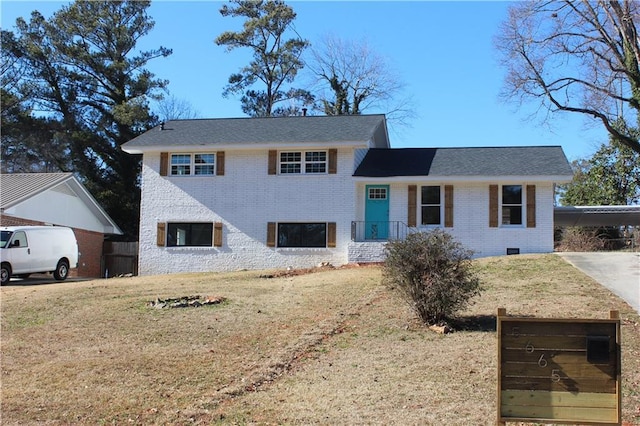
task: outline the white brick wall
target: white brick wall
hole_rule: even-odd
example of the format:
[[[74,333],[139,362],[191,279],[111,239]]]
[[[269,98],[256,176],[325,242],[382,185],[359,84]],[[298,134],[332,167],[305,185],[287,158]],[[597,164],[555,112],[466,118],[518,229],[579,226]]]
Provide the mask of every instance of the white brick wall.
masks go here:
[[[418,185],[418,204],[421,185],[441,185],[450,184],[454,186],[454,227],[445,229],[467,248],[474,251],[476,257],[505,255],[508,248],[518,248],[522,254],[529,253],[544,253],[553,251],[553,184],[548,182],[454,182],[415,181],[408,183],[393,183],[390,188],[390,221],[408,222],[408,184]],[[524,225],[520,226],[501,226],[497,228],[489,228],[489,184],[514,184],[523,185],[523,191],[527,184],[536,184],[536,228],[528,228]],[[371,253],[379,262],[379,248],[377,243],[361,243],[350,246],[349,261],[361,262],[366,253]],[[358,191],[357,220],[364,220],[364,188],[367,183],[357,183]],[[526,215],[526,200],[523,200],[523,215]],[[431,228],[419,226],[418,230],[428,230]],[[526,216],[522,220],[526,224]],[[418,205],[418,215],[421,211]],[[371,184],[381,182],[367,182]],[[367,248],[367,244],[372,246]]]
[[[384,257],[384,243],[369,243],[351,242],[351,220],[364,221],[365,184],[388,184],[382,179],[370,182],[355,182],[352,176],[355,158],[353,148],[338,149],[338,173],[334,175],[293,176],[267,175],[268,150],[225,151],[225,176],[194,177],[163,177],[159,175],[160,153],[145,154],[143,162],[139,270],[141,275],[170,273],[294,267],[311,267],[325,261],[337,266],[350,262],[382,261]],[[506,254],[507,247],[519,248],[521,253],[551,252],[553,248],[553,185],[549,182],[439,182],[426,181],[390,183],[390,221],[407,222],[407,188],[409,184],[424,185],[454,184],[454,228],[445,228],[478,257]],[[489,183],[536,185],[537,228],[515,227],[489,228]],[[335,222],[337,226],[336,248],[300,249],[266,247],[267,222]],[[223,222],[223,247],[159,247],[156,243],[157,222],[196,222]]]
[[[220,271],[263,268],[310,267],[324,261],[337,266],[347,262],[347,246],[350,240],[350,224],[353,219],[355,204],[354,186],[351,180],[353,169],[353,153],[351,148],[338,150],[338,173],[334,175],[295,176],[267,175],[268,150],[225,151],[225,176],[191,177],[163,177],[159,175],[160,153],[143,155],[139,274],[144,275],[175,272]],[[266,246],[267,222],[337,222],[336,248],[309,249],[271,248]],[[223,222],[223,247],[157,247],[156,242],[157,222],[195,222]]]

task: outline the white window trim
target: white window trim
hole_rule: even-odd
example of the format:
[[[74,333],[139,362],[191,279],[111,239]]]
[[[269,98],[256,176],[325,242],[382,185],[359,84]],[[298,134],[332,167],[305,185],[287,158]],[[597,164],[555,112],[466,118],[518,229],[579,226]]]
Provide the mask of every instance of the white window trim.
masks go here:
[[[389,194],[389,188],[385,187],[380,187],[372,186],[374,187],[369,187],[367,193],[367,199],[370,200],[388,200]],[[372,192],[376,192],[374,191],[380,191],[380,193],[384,192],[384,196],[383,198],[379,197],[375,197],[375,198],[371,197]]]
[[[217,170],[217,156],[216,152],[173,152],[169,154],[169,168],[168,175],[174,177],[207,177],[216,176]],[[174,165],[172,161],[174,155],[182,155],[190,157],[190,161],[188,165],[190,172],[189,174],[183,174],[173,173],[173,169]],[[213,155],[213,163],[196,163],[195,161],[196,155]],[[196,174],[196,166],[208,166],[213,164],[213,169],[212,173],[202,174]],[[175,166],[182,166],[188,164],[175,164]]]
[[[525,192],[526,185],[522,184],[504,184],[499,186],[499,208],[498,212],[500,224],[500,227],[509,228],[526,228],[526,190]],[[521,204],[507,204],[503,203],[503,186],[520,186],[521,190]],[[521,209],[521,224],[505,224],[503,220],[503,207],[511,207],[515,207],[519,206]]]
[[[445,213],[444,208],[444,185],[420,185],[419,187],[420,191],[418,195],[419,199],[419,204],[418,202],[419,209],[417,209],[418,220],[417,222],[419,227],[424,228],[440,228],[444,227],[444,217]],[[422,204],[422,188],[431,186],[440,188],[440,198],[439,202],[440,218],[440,223],[436,224],[422,224],[422,207],[427,206],[435,206],[435,204]]]
[[[329,162],[329,150],[287,150],[283,151],[278,151],[278,174],[283,175],[323,175],[328,174]],[[282,172],[282,164],[298,164],[298,162],[282,161],[282,154],[287,154],[290,153],[300,153],[300,173],[286,172]],[[324,172],[306,172],[306,164],[316,164],[318,163],[322,163],[325,165]],[[325,153],[325,158],[324,162],[320,161],[306,161],[306,153]]]

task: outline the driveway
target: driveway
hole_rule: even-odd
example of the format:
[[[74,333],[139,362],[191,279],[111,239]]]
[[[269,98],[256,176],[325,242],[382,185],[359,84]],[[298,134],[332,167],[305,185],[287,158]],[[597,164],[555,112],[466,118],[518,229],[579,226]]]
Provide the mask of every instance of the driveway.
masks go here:
[[[592,278],[624,300],[635,310],[640,314],[640,253],[614,252],[562,252],[556,253],[566,261]]]
[[[20,286],[39,285],[54,284],[62,282],[71,282],[84,281],[88,280],[87,278],[77,277],[70,277],[63,281],[57,281],[54,279],[52,274],[32,274],[27,278],[25,279],[13,277],[7,284],[3,285],[3,287],[8,286]]]

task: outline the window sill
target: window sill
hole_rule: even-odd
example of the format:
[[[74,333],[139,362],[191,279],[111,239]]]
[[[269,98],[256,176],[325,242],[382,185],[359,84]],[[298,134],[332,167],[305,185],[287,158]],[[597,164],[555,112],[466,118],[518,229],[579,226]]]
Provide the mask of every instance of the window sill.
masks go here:
[[[326,252],[330,250],[330,248],[326,247],[276,247],[276,251],[281,252],[298,252],[302,251],[311,252]]]
[[[172,250],[180,250],[187,251],[185,250],[196,251],[209,251],[218,249],[221,247],[207,246],[166,246],[165,249]]]

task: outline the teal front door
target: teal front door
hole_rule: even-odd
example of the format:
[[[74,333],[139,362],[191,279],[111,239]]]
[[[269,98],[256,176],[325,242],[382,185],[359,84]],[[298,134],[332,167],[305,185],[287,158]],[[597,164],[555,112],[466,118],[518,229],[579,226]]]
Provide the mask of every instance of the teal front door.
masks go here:
[[[385,240],[388,238],[389,222],[389,185],[366,185],[366,192],[365,217],[365,239],[370,240]]]

